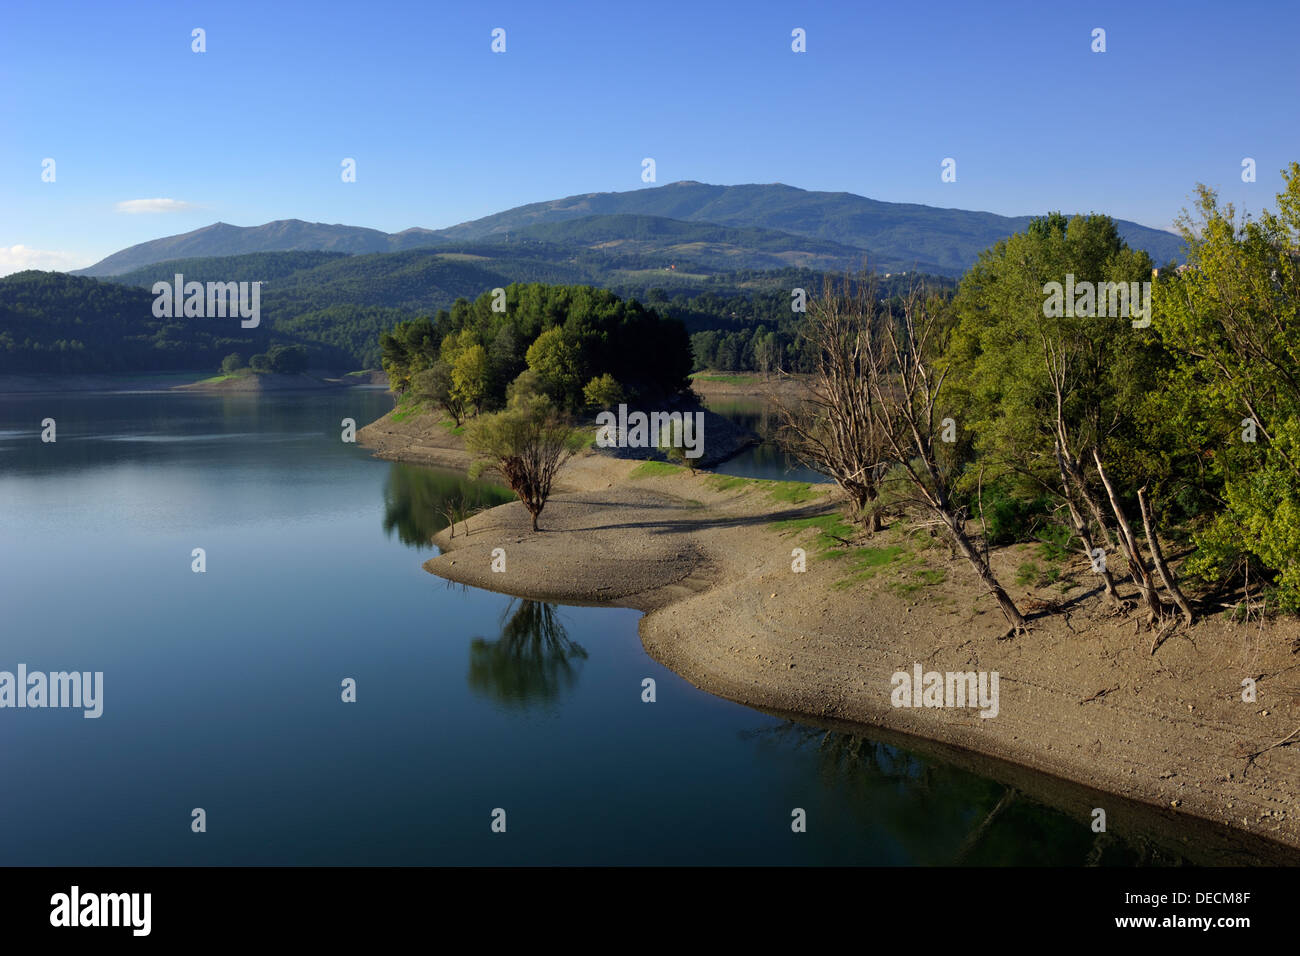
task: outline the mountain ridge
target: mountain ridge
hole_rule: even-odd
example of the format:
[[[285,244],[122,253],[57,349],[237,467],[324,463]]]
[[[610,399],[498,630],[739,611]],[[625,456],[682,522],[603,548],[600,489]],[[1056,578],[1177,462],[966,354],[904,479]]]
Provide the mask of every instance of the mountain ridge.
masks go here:
[[[468,242],[507,242],[536,227],[610,216],[635,216],[735,229],[758,229],[858,250],[868,261],[952,276],[962,274],[985,248],[1027,226],[1033,216],[1008,217],[986,212],[876,200],[846,192],[816,192],[779,183],[724,186],[686,180],[656,187],[620,192],[587,193],[522,205],[438,230],[414,226],[392,234],[368,227],[284,219],[245,228],[220,221],[199,229],[130,246],[71,274],[105,278],[167,260],[281,251],[331,251],[355,254],[399,251]],[[1125,220],[1116,220],[1121,235],[1134,247],[1145,249],[1159,265],[1179,257],[1183,240],[1174,234]]]

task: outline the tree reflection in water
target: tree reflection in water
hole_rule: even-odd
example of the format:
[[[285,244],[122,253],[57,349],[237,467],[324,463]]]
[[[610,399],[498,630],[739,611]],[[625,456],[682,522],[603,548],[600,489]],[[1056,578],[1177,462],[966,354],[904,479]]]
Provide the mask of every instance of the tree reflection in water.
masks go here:
[[[559,618],[556,605],[528,600],[512,600],[503,613],[501,634],[494,642],[478,636],[471,640],[468,684],[472,690],[509,706],[526,707],[538,703],[551,703],[576,684],[582,662],[588,658],[587,652],[570,638]]]
[[[391,467],[384,491],[385,512],[383,526],[385,533],[390,536],[396,531],[401,542],[418,550],[431,547],[431,537],[448,526],[447,510],[463,514],[515,500],[515,496],[508,490],[484,481],[474,481],[463,475],[416,466],[394,463]]]
[[[1185,862],[1181,853],[1145,840],[1125,841],[1109,833],[1093,834],[1089,820],[1042,804],[1011,787],[945,763],[933,761],[868,738],[786,721],[745,735],[770,748],[815,751],[819,780],[824,789],[845,792],[856,815],[891,841],[905,848],[912,862],[924,865],[1059,865],[1064,858],[1086,866],[1170,865]]]

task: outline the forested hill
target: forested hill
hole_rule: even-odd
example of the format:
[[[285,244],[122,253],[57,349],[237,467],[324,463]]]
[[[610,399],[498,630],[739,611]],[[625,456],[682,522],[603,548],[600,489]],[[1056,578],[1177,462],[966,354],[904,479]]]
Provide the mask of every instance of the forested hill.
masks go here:
[[[875,200],[848,193],[813,192],[780,184],[725,186],[683,182],[619,193],[592,193],[525,205],[441,230],[414,228],[391,234],[363,227],[282,220],[248,228],[218,223],[184,234],[154,240],[123,249],[77,274],[96,276],[118,275],[153,263],[184,258],[226,256],[273,251],[331,251],[357,254],[390,252],[460,243],[494,244],[532,238],[569,245],[650,241],[657,253],[696,243],[758,253],[777,253],[785,265],[834,266],[808,257],[864,259],[884,271],[918,270],[957,277],[974,263],[980,252],[1026,227],[1031,217],[1005,217],[990,213]],[[1174,234],[1121,220],[1116,222],[1121,237],[1161,265],[1181,257],[1182,241]],[[737,262],[728,268],[773,268],[772,263]]]
[[[159,319],[152,312],[154,297],[148,290],[52,272],[26,271],[0,279],[0,373],[104,373],[216,368],[224,355],[237,351],[247,354],[264,351],[270,334],[266,329],[244,330],[236,320]]]
[[[817,270],[790,268],[708,274],[688,272],[693,266],[639,268],[655,260],[638,250],[562,255],[575,249],[534,241],[507,246],[462,246],[455,253],[425,250],[358,256],[327,252],[292,252],[177,260],[138,269],[109,281],[44,272],[26,272],[0,279],[0,372],[126,372],[168,369],[214,369],[225,355],[238,351],[245,359],[276,344],[305,346],[312,367],[342,369],[377,368],[380,363],[379,335],[398,323],[449,308],[459,299],[474,299],[494,288],[532,282],[606,287],[625,298],[636,298],[668,317],[679,318],[707,352],[696,357],[705,363],[740,369],[755,368],[754,343],[775,334],[786,351],[794,341],[791,289],[802,288],[815,295],[825,275]],[[171,283],[178,272],[188,282],[261,281],[261,326],[248,330],[223,319],[156,319],[152,313],[152,285],[159,280]],[[910,282],[911,276],[896,276],[890,283]]]

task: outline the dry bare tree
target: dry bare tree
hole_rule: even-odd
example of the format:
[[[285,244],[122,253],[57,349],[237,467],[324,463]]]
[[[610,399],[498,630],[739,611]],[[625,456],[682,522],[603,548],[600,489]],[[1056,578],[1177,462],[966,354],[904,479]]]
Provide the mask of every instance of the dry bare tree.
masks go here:
[[[854,280],[846,278],[839,289],[827,277],[820,297],[810,302],[801,333],[816,362],[807,397],[790,401],[778,395],[772,396],[779,415],[779,444],[805,466],[834,480],[849,496],[855,518],[864,519],[872,532],[882,529],[882,515],[877,503],[886,463],[886,443],[873,385],[885,372],[886,353],[879,335],[877,310],[878,282],[873,273]]]
[[[881,421],[889,458],[898,465],[915,501],[931,513],[946,530],[958,552],[966,558],[1009,622],[1009,635],[1023,631],[1027,626],[1021,612],[994,575],[987,554],[967,535],[965,510],[954,501],[949,472],[943,467],[935,446],[937,419],[946,371],[937,368],[933,358],[942,352],[943,321],[937,303],[925,297],[924,290],[914,285],[907,292],[896,316],[891,308],[885,328],[886,360],[893,373],[876,377],[872,383],[875,408]]]

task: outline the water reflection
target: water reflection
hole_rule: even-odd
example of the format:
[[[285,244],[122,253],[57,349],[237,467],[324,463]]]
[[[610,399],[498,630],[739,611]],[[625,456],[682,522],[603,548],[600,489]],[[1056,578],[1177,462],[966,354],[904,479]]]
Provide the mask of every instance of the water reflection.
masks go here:
[[[384,488],[385,514],[382,528],[390,538],[395,530],[402,543],[418,550],[432,547],[431,540],[434,535],[448,526],[453,519],[459,522],[474,512],[513,500],[513,494],[501,487],[482,481],[474,481],[460,474],[417,466],[393,463]]]
[[[909,862],[922,865],[999,866],[1077,865],[1092,866],[1178,865],[1189,862],[1182,853],[1133,833],[1127,840],[1110,833],[1093,833],[1089,819],[1044,804],[1012,787],[948,764],[931,761],[869,738],[788,722],[752,732],[749,736],[782,750],[791,749],[815,752],[820,782],[862,818],[906,850]]]
[[[708,409],[759,435],[764,441],[741,451],[734,457],[712,469],[718,473],[741,477],[791,481],[826,482],[828,478],[803,466],[798,460],[784,452],[775,441],[779,428],[779,418],[775,409],[769,402],[759,399],[715,399],[705,401]]]
[[[473,691],[509,706],[526,707],[535,703],[551,703],[575,686],[583,662],[588,656],[586,650],[571,639],[559,618],[556,605],[528,600],[512,600],[503,613],[501,634],[494,642],[478,636],[471,640],[468,684]]]

